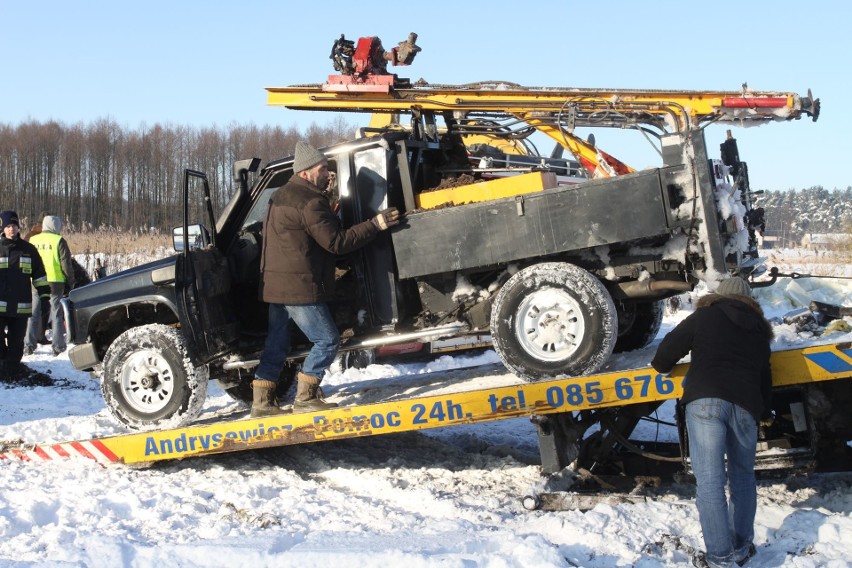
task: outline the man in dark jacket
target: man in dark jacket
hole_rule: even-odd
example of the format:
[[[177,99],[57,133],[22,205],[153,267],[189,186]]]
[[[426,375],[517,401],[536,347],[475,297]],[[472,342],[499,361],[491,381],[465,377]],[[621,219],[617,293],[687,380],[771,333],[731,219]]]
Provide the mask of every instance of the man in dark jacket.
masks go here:
[[[692,558],[695,565],[712,567],[742,565],[754,554],[753,536],[756,507],[756,484],[754,470],[758,423],[764,412],[768,412],[771,393],[770,344],[774,334],[760,306],[752,297],[748,283],[738,276],[721,281],[715,293],[700,298],[694,311],[662,340],[651,365],[659,372],[669,372],[682,357],[691,352],[691,360],[685,381],[682,402],[685,406],[690,458],[697,485],[696,500],[706,551]],[[726,476],[730,487],[730,507],[733,523],[731,527],[725,487]]]
[[[25,375],[27,370],[20,364],[23,355],[24,337],[27,327],[27,323],[33,312],[32,295],[32,287],[36,286],[43,309],[47,309],[50,292],[44,267],[39,254],[34,246],[20,238],[20,228],[17,214],[13,211],[8,210],[0,213],[3,233],[0,239],[0,377],[5,380],[14,379]]]
[[[336,256],[349,253],[367,244],[381,231],[399,223],[399,212],[394,208],[384,210],[372,219],[344,229],[339,218],[333,212],[327,188],[330,180],[326,156],[309,145],[299,141],[296,146],[292,178],[272,196],[264,224],[260,293],[261,299],[270,304],[268,334],[253,383],[252,417],[267,416],[285,413],[278,405],[274,395],[279,376],[290,350],[290,321],[294,321],[313,345],[298,374],[297,392],[292,412],[320,410],[337,406],[324,400],[319,386],[325,372],[334,360],[339,347],[339,333],[326,302],[334,295]]]

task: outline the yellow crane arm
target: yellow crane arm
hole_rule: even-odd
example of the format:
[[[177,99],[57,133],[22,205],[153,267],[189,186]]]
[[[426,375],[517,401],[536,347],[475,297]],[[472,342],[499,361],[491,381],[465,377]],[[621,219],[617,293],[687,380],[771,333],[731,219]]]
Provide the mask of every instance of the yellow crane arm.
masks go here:
[[[544,134],[552,138],[572,153],[593,178],[610,177],[635,172],[635,169],[629,166],[595,146],[570,132],[552,126],[548,124],[541,124],[534,119],[528,122]]]
[[[382,124],[376,117],[383,114],[452,112],[454,117],[485,117],[508,118],[532,127],[555,140],[574,155],[594,178],[631,173],[633,169],[574,134],[575,127],[605,127],[655,129],[661,133],[677,131],[684,132],[712,122],[746,125],[756,125],[776,121],[796,120],[806,115],[818,119],[819,99],[785,92],[729,91],[647,90],[526,87],[508,83],[479,83],[459,86],[430,85],[390,87],[383,91],[355,91],[331,89],[324,85],[309,85],[267,88],[268,104],[292,109],[361,112],[373,113],[372,124]]]
[[[818,119],[820,101],[812,97],[783,92],[733,91],[647,90],[524,87],[507,83],[489,83],[459,86],[430,85],[407,88],[392,88],[387,92],[368,92],[326,91],[321,84],[284,87],[267,87],[268,104],[294,109],[335,111],[378,112],[444,111],[505,113],[523,119],[556,120],[570,128],[574,126],[615,126],[627,124],[646,124],[669,130],[689,130],[709,121],[747,125],[798,119],[805,115]]]

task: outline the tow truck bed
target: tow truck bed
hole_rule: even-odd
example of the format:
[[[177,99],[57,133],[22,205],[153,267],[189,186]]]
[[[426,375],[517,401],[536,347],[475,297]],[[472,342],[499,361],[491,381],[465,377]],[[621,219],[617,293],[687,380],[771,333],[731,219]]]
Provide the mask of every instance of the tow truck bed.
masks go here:
[[[83,457],[104,464],[138,464],[263,448],[386,434],[500,420],[516,417],[562,413],[659,401],[678,398],[682,393],[682,385],[688,365],[680,364],[668,375],[645,368],[595,374],[586,376],[421,397],[362,405],[346,406],[326,411],[255,419],[249,418],[194,425],[173,429],[135,433],[90,440],[0,448],[0,459],[15,459],[34,462]],[[852,343],[839,343],[774,352],[772,356],[775,389],[852,378]]]

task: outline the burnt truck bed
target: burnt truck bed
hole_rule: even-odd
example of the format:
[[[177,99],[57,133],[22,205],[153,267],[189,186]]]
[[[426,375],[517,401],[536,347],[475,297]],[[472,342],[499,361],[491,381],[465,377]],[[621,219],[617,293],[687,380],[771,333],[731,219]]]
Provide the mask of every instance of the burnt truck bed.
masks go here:
[[[669,234],[677,222],[671,215],[664,180],[680,166],[643,171],[614,178],[591,181],[577,185],[564,185],[535,193],[482,202],[410,213],[406,218],[406,225],[393,232],[393,240],[400,279],[500,264],[526,259],[614,244],[648,239]]]

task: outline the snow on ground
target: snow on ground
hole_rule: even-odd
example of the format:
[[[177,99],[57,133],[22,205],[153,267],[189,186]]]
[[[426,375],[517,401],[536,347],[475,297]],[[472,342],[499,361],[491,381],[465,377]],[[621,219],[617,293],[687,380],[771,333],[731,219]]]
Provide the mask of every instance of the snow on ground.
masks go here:
[[[313,444],[167,462],[146,469],[122,466],[100,467],[86,460],[46,463],[0,462],[0,566],[327,566],[333,564],[379,566],[610,567],[690,566],[688,550],[703,548],[694,501],[687,491],[643,504],[600,505],[587,512],[525,511],[520,499],[542,485],[535,428],[524,418],[504,421],[427,431]],[[852,473],[815,475],[760,482],[756,530],[757,553],[748,566],[848,567],[852,552]],[[105,410],[97,382],[72,368],[66,356],[53,357],[49,347],[42,347],[24,363],[57,379],[57,386],[37,388],[0,387],[0,441],[58,442],[124,433]],[[430,362],[382,364],[335,373],[323,383],[328,395],[342,404],[457,390],[463,388],[516,384],[520,381],[505,371],[492,350],[481,354],[444,356]],[[800,306],[801,286],[809,297],[819,292],[830,303],[852,306],[852,284],[840,279],[795,279],[759,291],[760,301],[771,318]],[[648,348],[612,358],[608,370],[647,366],[660,338],[692,309],[685,295],[681,310],[667,316],[657,341]],[[202,419],[245,410],[213,385]],[[802,346],[818,341],[776,321],[776,349]],[[647,425],[643,434],[651,439],[672,439],[672,434]],[[834,333],[821,341],[852,341],[852,334]],[[670,407],[662,407],[660,419],[672,420]],[[834,276],[850,276],[847,266]]]

